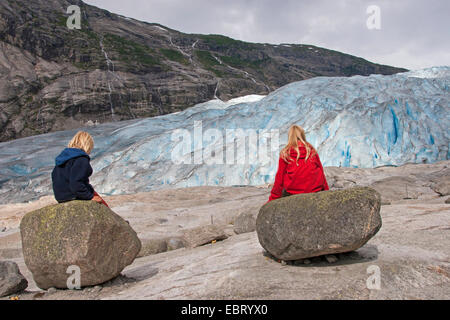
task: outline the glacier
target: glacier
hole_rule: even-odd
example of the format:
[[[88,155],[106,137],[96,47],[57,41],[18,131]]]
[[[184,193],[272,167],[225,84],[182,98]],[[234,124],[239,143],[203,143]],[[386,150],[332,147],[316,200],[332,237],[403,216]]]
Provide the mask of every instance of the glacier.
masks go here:
[[[450,66],[443,66],[386,76],[379,75],[344,77],[318,77],[289,84],[265,96],[252,95],[224,102],[217,99],[194,106],[181,112],[158,117],[103,124],[82,129],[93,135],[95,142],[91,163],[95,172],[90,181],[99,193],[107,195],[126,194],[160,189],[208,185],[234,186],[239,185],[260,185],[272,182],[277,168],[279,151],[287,139],[287,131],[291,124],[298,124],[305,128],[308,140],[316,147],[324,166],[360,167],[369,168],[389,165],[396,166],[408,163],[429,163],[450,159],[449,102]],[[22,202],[33,200],[52,193],[50,174],[57,156],[77,130],[68,130],[0,143],[0,203]],[[228,131],[248,132],[247,140],[239,142],[227,138]]]

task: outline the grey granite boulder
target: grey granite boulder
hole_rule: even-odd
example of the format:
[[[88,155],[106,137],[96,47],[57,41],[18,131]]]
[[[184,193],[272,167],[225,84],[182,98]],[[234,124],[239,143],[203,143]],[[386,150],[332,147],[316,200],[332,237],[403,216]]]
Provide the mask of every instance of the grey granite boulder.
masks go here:
[[[261,208],[256,221],[256,227],[259,241],[263,248],[278,259],[285,260],[295,260],[323,255],[352,251],[361,247],[378,232],[382,223],[380,214],[381,198],[378,192],[368,187],[356,187],[350,189],[295,195],[275,200],[266,204]]]
[[[28,282],[23,276],[20,272],[18,267],[16,263],[11,261],[0,261],[0,297],[8,296],[9,295],[20,292],[26,289],[28,285]]]

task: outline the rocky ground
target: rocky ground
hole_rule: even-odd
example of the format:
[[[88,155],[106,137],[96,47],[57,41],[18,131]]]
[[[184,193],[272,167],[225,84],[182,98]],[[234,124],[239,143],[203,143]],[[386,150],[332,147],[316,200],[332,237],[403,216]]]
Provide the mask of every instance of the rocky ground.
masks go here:
[[[19,299],[260,299],[450,299],[450,211],[448,194],[450,161],[440,163],[371,169],[325,168],[330,186],[335,189],[359,185],[371,185],[382,194],[383,205],[381,209],[383,225],[379,233],[360,249],[354,252],[337,255],[338,260],[332,264],[322,257],[292,264],[280,263],[265,254],[254,231],[254,219],[259,209],[267,200],[270,189],[266,187],[202,187],[106,197],[113,210],[126,219],[137,232],[143,244],[140,257],[123,271],[122,276],[102,285],[78,291],[60,290],[41,291],[35,284],[23,260],[18,226],[25,213],[55,202],[50,196],[35,202],[0,206],[0,259],[15,261],[30,284],[27,291],[18,295]],[[381,290],[369,290],[366,284],[371,266],[379,267],[381,278]]]

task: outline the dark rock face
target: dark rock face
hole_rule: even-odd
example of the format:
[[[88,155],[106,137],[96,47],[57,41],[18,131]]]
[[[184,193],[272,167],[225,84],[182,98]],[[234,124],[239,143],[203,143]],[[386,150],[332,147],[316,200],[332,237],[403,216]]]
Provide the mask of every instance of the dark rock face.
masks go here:
[[[8,296],[9,295],[20,292],[26,289],[28,285],[28,282],[23,276],[20,272],[18,267],[16,263],[11,261],[0,261],[0,297]]]
[[[93,286],[107,281],[119,275],[123,269],[134,261],[141,248],[141,243],[135,232],[126,221],[105,206],[92,201],[73,201],[65,203],[49,206],[29,213],[24,216],[20,225],[24,258],[26,265],[32,273],[36,283],[40,288],[47,289],[51,287],[62,288],[67,288],[67,281],[70,275],[67,271],[69,266],[76,266],[80,268],[81,286]]]
[[[382,223],[380,213],[381,200],[379,192],[367,187],[356,187],[351,189],[296,195],[271,201],[262,207],[257,218],[256,225],[258,237],[262,247],[275,257],[282,260],[295,260],[323,255],[352,251],[361,247],[378,232]]]
[[[54,0],[10,0],[0,2],[0,141],[7,140],[54,131],[79,128],[95,122],[106,122],[154,116],[175,112],[212,99],[216,96],[224,100],[249,94],[266,94],[288,83],[318,76],[343,76],[399,73],[407,70],[372,63],[360,58],[321,48],[307,45],[280,46],[242,42],[218,35],[206,35],[186,34],[155,24],[141,22],[123,17],[78,1]],[[68,7],[74,4],[79,5],[82,13],[81,30],[69,30],[66,25]]]

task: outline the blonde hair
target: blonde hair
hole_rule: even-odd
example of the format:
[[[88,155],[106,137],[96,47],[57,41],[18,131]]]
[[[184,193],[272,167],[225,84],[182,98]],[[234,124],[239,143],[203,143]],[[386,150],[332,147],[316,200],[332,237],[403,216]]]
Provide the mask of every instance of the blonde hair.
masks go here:
[[[290,156],[290,152],[291,148],[295,149],[297,153],[296,162],[298,166],[298,161],[300,157],[299,141],[305,146],[306,150],[306,154],[305,161],[312,155],[316,152],[314,148],[306,139],[305,132],[303,128],[297,125],[292,125],[289,130],[288,135],[288,142],[286,146],[282,149],[280,153],[280,157],[287,162],[294,160]]]
[[[92,150],[94,146],[94,142],[92,137],[89,133],[82,131],[80,131],[76,133],[76,134],[69,143],[68,146],[70,148],[75,148],[80,149],[89,154]]]

